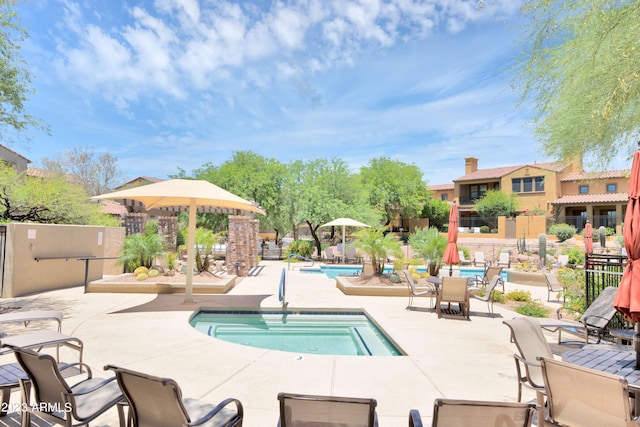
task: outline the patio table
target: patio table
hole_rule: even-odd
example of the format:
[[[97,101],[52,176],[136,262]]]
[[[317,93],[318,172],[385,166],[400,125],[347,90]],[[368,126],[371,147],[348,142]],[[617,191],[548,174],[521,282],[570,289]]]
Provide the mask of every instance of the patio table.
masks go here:
[[[593,369],[621,376],[625,378],[629,386],[629,392],[638,396],[640,393],[640,370],[635,370],[636,356],[636,352],[629,350],[630,351],[604,348],[600,349],[595,346],[588,346],[582,349],[570,350],[562,354],[562,360],[571,363]],[[634,398],[635,403],[634,416],[640,414],[640,399]]]

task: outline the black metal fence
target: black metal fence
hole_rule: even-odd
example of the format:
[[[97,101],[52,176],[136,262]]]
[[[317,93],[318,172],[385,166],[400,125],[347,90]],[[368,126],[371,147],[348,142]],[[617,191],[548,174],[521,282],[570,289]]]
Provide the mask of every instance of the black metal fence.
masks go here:
[[[627,260],[626,256],[605,254],[587,254],[585,256],[585,282],[586,304],[587,307],[591,304],[604,288],[610,286],[618,287],[620,283]],[[630,326],[629,322],[618,312],[609,325],[609,329],[618,329],[625,328]]]

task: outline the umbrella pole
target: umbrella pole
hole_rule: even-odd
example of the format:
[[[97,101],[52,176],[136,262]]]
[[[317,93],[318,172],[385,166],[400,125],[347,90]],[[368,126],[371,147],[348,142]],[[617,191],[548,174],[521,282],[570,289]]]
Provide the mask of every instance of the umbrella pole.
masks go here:
[[[636,323],[633,328],[636,332],[633,337],[633,349],[635,350],[636,354],[636,369],[640,369],[640,323],[636,322]]]
[[[187,265],[184,304],[190,304],[194,302],[192,295],[193,272],[194,260],[195,239],[196,227],[196,212],[197,208],[195,199],[191,199],[189,207],[188,235],[187,248]]]
[[[345,236],[345,228],[346,228],[343,224],[342,229],[342,242],[343,246],[342,251],[342,263],[346,263],[346,255]]]

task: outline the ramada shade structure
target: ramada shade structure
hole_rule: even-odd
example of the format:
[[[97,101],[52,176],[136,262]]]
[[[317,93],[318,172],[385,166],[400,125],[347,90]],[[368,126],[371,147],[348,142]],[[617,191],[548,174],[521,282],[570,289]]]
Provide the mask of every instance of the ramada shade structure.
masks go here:
[[[225,208],[239,211],[247,211],[267,215],[264,211],[251,202],[221,188],[207,181],[201,180],[173,179],[122,190],[92,197],[92,199],[110,199],[135,200],[144,204],[147,210],[158,208],[172,208],[189,212],[187,251],[187,261],[185,295],[185,303],[193,303],[192,290],[195,241],[196,215],[198,208]]]

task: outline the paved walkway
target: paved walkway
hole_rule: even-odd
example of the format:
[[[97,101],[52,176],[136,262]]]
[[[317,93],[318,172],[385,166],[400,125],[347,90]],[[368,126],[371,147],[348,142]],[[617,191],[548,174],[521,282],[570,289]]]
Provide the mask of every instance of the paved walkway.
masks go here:
[[[3,301],[2,306],[29,309],[57,309],[64,312],[63,332],[81,338],[85,344],[85,361],[94,369],[94,376],[106,376],[102,369],[105,364],[119,365],[148,373],[175,379],[182,387],[183,395],[215,403],[227,397],[239,397],[245,408],[245,427],[276,426],[278,417],[277,393],[281,391],[328,395],[374,397],[378,403],[377,411],[381,426],[407,426],[409,409],[419,409],[426,425],[430,425],[433,401],[438,397],[514,401],[516,396],[516,377],[513,356],[516,347],[509,342],[509,330],[501,321],[518,315],[497,305],[495,318],[488,316],[486,302],[475,300],[471,301],[471,322],[458,317],[437,318],[427,299],[414,299],[415,310],[406,311],[407,297],[344,296],[335,286],[335,281],[319,274],[304,274],[294,269],[288,273],[287,300],[291,309],[314,307],[363,308],[389,333],[408,355],[400,357],[321,356],[251,348],[214,339],[194,330],[187,322],[191,314],[200,307],[278,307],[278,284],[284,261],[263,261],[257,276],[243,278],[228,295],[195,295],[195,304],[184,304],[182,295],[102,294],[84,294],[82,288],[73,288]],[[515,288],[529,290],[536,299],[546,300],[546,287],[533,287],[507,283],[507,291]],[[114,409],[100,418],[99,422],[117,425],[117,413]],[[73,360],[74,354],[63,349],[64,360]],[[534,393],[525,390],[524,400],[534,399]],[[11,397],[12,402],[20,402],[17,390]],[[10,354],[0,362],[12,361]]]

